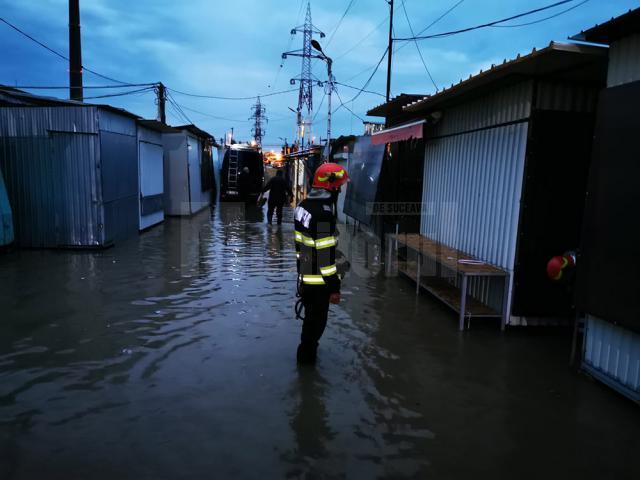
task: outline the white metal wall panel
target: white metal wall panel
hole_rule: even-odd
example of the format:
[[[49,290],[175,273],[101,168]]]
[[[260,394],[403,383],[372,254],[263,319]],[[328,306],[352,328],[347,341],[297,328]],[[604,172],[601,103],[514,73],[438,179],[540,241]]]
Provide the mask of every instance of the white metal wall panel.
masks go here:
[[[164,151],[162,145],[141,141],[139,142],[140,180],[140,197],[146,197],[163,194],[164,190],[164,176],[163,157]],[[164,220],[164,209],[147,215],[140,214],[140,229],[146,229]]]
[[[613,87],[632,82],[640,81],[640,34],[635,34],[613,43],[610,48],[609,55],[609,64],[607,86]]]
[[[0,107],[0,137],[22,137],[47,136],[50,131],[77,133],[98,133],[97,116],[97,109],[93,107]]]
[[[186,135],[181,133],[163,135],[164,157],[164,195],[165,214],[170,215],[190,215],[189,179]]]
[[[137,127],[135,119],[127,115],[117,113],[103,108],[99,108],[99,126],[100,130],[131,136],[136,136],[137,132]]]
[[[425,161],[423,191],[423,210],[421,222],[421,233],[440,242],[468,253],[484,261],[505,269],[513,276],[524,166],[527,142],[528,122],[516,124],[428,141],[425,145]],[[498,311],[502,309],[504,292],[503,282],[495,279],[481,278],[471,280],[469,287],[470,294]]]
[[[602,380],[635,400],[640,402],[640,335],[624,328],[602,320],[593,316],[588,316],[585,333],[583,366],[592,373],[596,374]]]
[[[195,213],[209,205],[208,197],[205,195],[209,192],[202,192],[201,165],[202,149],[201,142],[195,137],[189,135],[187,138],[188,146],[189,179],[191,192],[191,213]]]
[[[487,262],[512,271],[514,263],[524,162],[527,140],[528,122],[466,134],[426,142],[423,195],[424,211],[420,228],[424,235],[475,256]]]
[[[142,141],[159,145],[162,145],[162,133],[145,127],[138,124],[137,132],[139,141]]]
[[[464,104],[448,109],[444,113],[442,121],[437,125],[434,132],[427,132],[427,136],[438,136],[449,135],[526,119],[530,116],[531,108],[533,82],[529,80],[505,88],[501,88],[485,96]]]
[[[163,184],[163,150],[162,146],[145,142],[139,142],[140,154],[140,192],[142,196],[148,196],[162,194],[164,189]]]

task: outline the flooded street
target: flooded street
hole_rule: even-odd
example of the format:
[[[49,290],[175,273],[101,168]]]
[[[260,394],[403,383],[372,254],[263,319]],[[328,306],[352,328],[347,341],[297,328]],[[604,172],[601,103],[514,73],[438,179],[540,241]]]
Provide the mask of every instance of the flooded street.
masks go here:
[[[343,284],[343,304],[332,306],[327,330],[321,341],[317,367],[296,367],[295,356],[301,325],[294,317],[295,279],[293,223],[268,227],[260,210],[248,212],[230,203],[188,219],[168,219],[163,225],[110,249],[98,252],[18,251],[0,256],[0,479],[321,478],[466,478],[473,472],[476,478],[640,478],[640,417],[635,405],[602,386],[569,371],[570,331],[513,330],[501,335],[496,324],[476,321],[469,332],[458,333],[456,316],[426,295],[415,296],[413,284],[401,278],[384,278],[371,248],[365,252],[363,239],[343,232],[339,244],[353,266]]]

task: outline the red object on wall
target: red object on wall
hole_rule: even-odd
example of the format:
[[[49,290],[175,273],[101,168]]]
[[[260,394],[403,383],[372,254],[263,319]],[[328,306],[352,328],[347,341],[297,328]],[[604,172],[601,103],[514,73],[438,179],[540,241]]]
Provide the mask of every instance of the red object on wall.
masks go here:
[[[403,126],[394,127],[377,132],[372,135],[372,144],[376,145],[397,142],[412,139],[410,138],[419,139],[423,138],[423,129],[424,121],[418,122]]]

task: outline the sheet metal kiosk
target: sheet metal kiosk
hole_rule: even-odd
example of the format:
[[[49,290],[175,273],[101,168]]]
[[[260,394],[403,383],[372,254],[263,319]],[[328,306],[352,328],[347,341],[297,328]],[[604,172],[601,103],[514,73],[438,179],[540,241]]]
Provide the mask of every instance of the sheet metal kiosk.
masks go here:
[[[137,234],[139,225],[138,188],[138,149],[136,116],[124,110],[104,105],[93,105],[34,96],[18,91],[8,92],[4,90],[1,96],[3,106],[15,99],[15,105],[0,107],[0,162],[13,212],[16,244],[22,247],[69,248],[106,247]]]
[[[577,306],[586,319],[582,355],[582,367],[593,376],[636,402],[640,402],[640,282],[637,275],[640,270],[640,257],[637,244],[640,233],[638,210],[640,203],[640,144],[638,140],[640,128],[640,8],[576,35],[575,39],[610,45],[607,88],[600,96],[584,223],[583,238],[577,263]]]
[[[210,134],[192,125],[175,127],[176,132],[163,134],[164,156],[164,196],[165,214],[173,216],[190,216],[210,206],[214,187],[212,150],[214,145],[214,139]]]
[[[452,270],[432,255],[412,256],[411,261],[421,262],[420,272],[427,277],[441,276],[448,284],[462,290],[466,287],[470,297],[504,318],[507,325],[556,325],[574,320],[573,298],[565,286],[549,281],[544,270],[548,259],[576,247],[579,243],[598,91],[606,84],[606,48],[553,42],[547,47],[496,65],[451,87],[403,106],[394,124],[376,136],[391,142],[420,134],[416,121],[424,120],[422,139],[424,143],[420,232],[426,243],[433,242],[453,250],[461,267]],[[495,267],[507,273],[510,284],[505,288],[504,277],[480,275],[467,278],[463,273],[473,261]],[[401,166],[404,158],[401,152],[395,163]],[[460,315],[473,316],[473,312],[465,311]]]

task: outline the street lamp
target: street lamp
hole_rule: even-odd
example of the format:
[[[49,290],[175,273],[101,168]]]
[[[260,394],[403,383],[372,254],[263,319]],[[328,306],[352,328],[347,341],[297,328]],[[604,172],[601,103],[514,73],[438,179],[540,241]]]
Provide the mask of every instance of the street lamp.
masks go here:
[[[332,59],[326,55],[323,51],[321,46],[317,40],[313,39],[311,42],[311,46],[321,54],[322,58],[327,62],[328,78],[328,105],[327,128],[327,160],[330,152],[331,126],[332,109],[331,105],[332,93],[334,86],[334,81],[332,73]]]

